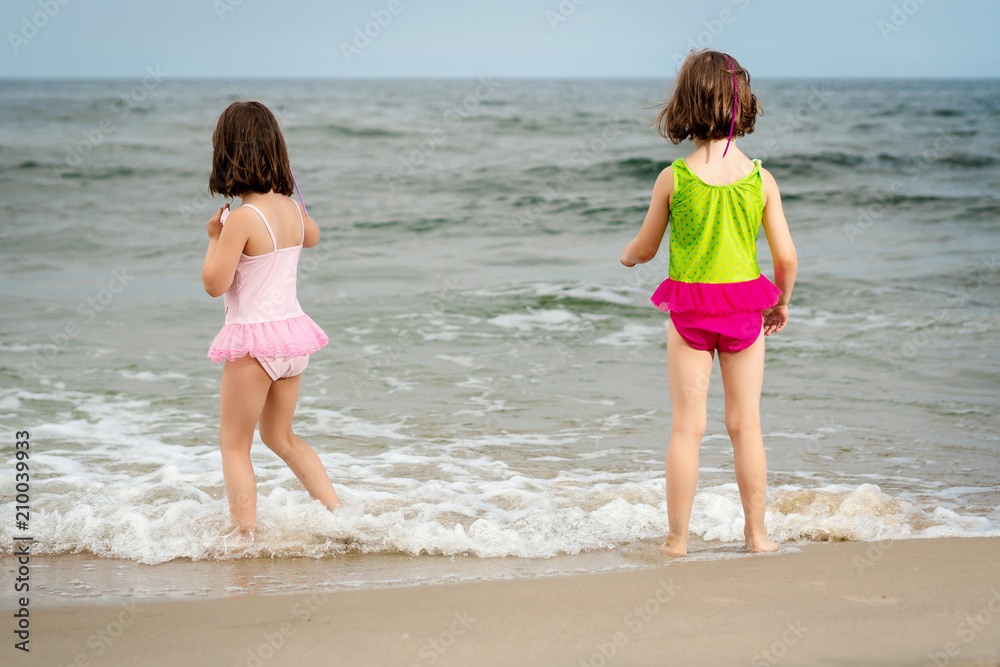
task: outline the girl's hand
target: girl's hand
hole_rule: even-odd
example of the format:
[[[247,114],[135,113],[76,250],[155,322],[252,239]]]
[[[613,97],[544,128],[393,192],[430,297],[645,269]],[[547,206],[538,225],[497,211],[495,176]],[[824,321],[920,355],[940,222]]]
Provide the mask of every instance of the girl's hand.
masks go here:
[[[762,312],[763,320],[763,331],[765,336],[769,336],[782,330],[786,325],[788,318],[788,306],[776,305]]]
[[[228,203],[218,209],[216,213],[206,224],[208,235],[211,240],[218,239],[221,234],[223,226],[221,219],[223,211],[228,207]]]
[[[621,264],[627,267],[633,267],[637,264],[631,256],[631,241],[625,248],[621,256],[620,260]]]

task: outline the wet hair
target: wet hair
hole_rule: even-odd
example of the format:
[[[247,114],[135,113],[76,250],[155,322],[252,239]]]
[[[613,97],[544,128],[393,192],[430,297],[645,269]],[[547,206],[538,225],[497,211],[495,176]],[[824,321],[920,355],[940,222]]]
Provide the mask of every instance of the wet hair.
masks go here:
[[[266,106],[256,101],[239,101],[231,103],[220,115],[212,137],[213,149],[212,172],[209,178],[209,191],[227,197],[239,196],[248,192],[267,193],[271,191],[290,196],[293,190],[293,182],[286,145],[276,118]]]
[[[680,67],[675,78],[671,96],[657,116],[655,124],[660,134],[676,145],[687,139],[713,140],[727,138],[733,121],[734,87],[734,73],[736,77],[739,105],[736,111],[733,138],[741,137],[753,132],[756,118],[763,111],[751,89],[749,72],[740,66],[734,57],[712,50],[691,51]]]

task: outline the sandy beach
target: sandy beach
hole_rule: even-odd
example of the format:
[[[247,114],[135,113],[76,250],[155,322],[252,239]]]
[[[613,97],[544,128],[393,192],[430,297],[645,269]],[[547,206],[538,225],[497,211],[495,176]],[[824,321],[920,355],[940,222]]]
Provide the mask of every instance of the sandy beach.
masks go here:
[[[155,601],[139,598],[33,608],[30,656],[6,647],[4,664],[29,665],[389,665],[748,665],[999,665],[1000,657],[1000,538],[946,538],[872,543],[808,544],[774,555],[669,562],[640,570],[568,576],[242,598]]]

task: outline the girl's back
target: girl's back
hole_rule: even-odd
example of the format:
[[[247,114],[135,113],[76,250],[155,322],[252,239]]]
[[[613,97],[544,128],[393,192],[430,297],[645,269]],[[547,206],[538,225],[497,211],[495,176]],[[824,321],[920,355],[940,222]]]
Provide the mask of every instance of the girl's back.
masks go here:
[[[241,207],[234,210],[227,221],[238,220],[237,216],[246,218],[249,234],[242,253],[249,256],[264,255],[276,249],[305,245],[305,238],[299,205],[290,197],[274,193],[267,194],[247,195],[243,200],[244,205],[249,204],[257,208],[267,219],[275,238],[276,248],[265,226],[258,215],[248,207]]]
[[[708,151],[697,150],[684,161],[689,170],[701,180],[704,184],[712,186],[726,186],[734,183],[750,175],[754,168],[756,162],[749,159],[740,151],[734,150],[732,155],[725,158],[713,160],[708,160]]]
[[[756,242],[764,205],[764,196],[759,162],[747,160],[741,153],[726,158],[703,162],[699,149],[687,159],[678,159],[670,165],[675,187],[670,199],[670,278],[688,283],[733,283],[756,280],[760,274],[756,256]],[[732,181],[732,176],[743,171],[742,176]],[[692,163],[698,167],[697,173],[692,167]]]

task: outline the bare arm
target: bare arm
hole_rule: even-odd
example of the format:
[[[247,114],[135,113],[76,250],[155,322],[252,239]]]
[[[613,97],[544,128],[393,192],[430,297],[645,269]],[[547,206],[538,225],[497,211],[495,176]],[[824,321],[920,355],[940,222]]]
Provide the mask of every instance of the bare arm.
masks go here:
[[[670,209],[669,204],[674,188],[674,181],[671,167],[667,167],[660,174],[655,182],[649,208],[642,226],[637,236],[625,247],[620,260],[623,265],[631,267],[637,264],[651,261],[657,253],[668,224]]]
[[[770,335],[783,329],[788,319],[788,307],[797,272],[797,255],[783,211],[779,189],[773,176],[767,170],[761,169],[765,201],[763,215],[763,226],[773,260],[775,280],[775,284],[782,292],[778,302],[774,307],[764,311],[764,334]]]
[[[320,230],[317,223],[306,213],[304,216],[304,227],[303,246],[307,248],[315,247],[320,239]],[[301,203],[296,203],[296,205],[301,207]]]
[[[210,239],[203,267],[203,285],[207,293],[213,297],[220,296],[228,290],[233,281],[239,260],[249,237],[251,220],[248,214],[237,208],[228,217],[224,227],[221,222],[221,214],[225,207],[221,207],[206,225]]]

